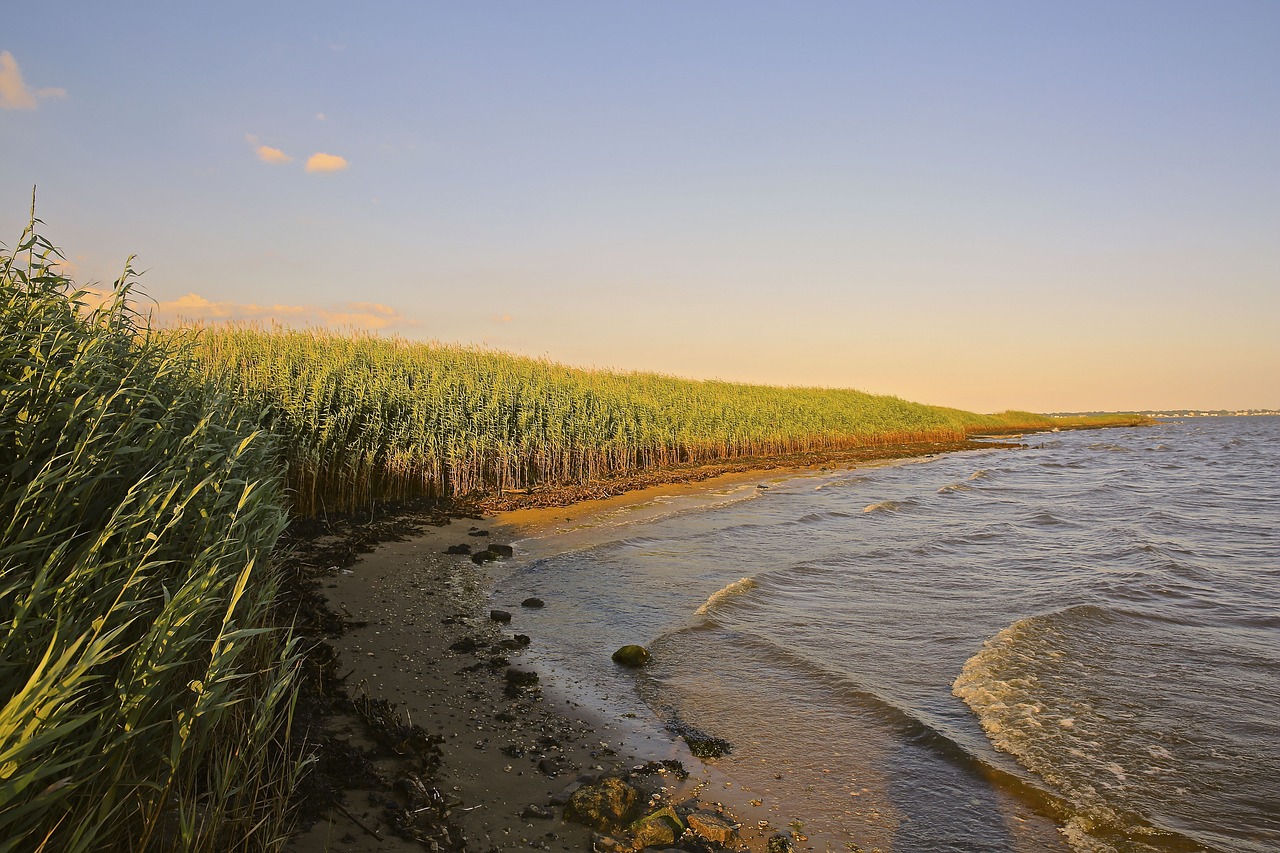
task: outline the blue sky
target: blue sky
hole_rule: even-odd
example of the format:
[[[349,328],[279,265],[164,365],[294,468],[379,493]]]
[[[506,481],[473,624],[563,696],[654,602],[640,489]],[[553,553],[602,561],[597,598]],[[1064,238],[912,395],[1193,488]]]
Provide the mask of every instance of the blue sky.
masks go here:
[[[1280,406],[1280,5],[1272,2],[930,3],[559,2],[354,4],[107,4],[46,1],[7,18],[0,42],[0,240],[12,245],[21,231],[34,184],[48,235],[65,248],[78,279],[108,281],[137,253],[145,290],[167,314],[361,325],[413,338],[473,342],[573,363],[758,382],[853,387],[978,410]]]

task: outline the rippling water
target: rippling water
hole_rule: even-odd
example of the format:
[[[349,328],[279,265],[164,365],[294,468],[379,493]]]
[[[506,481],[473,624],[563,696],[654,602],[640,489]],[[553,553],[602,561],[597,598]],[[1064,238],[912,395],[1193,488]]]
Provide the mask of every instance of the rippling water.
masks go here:
[[[557,538],[570,551],[534,560],[498,583],[500,601],[537,593],[549,607],[527,618],[544,666],[603,706],[643,702],[662,720],[678,719],[736,744],[721,769],[820,847],[894,850],[1265,851],[1280,849],[1280,617],[1280,417],[1177,420],[1152,427],[1030,436],[1028,449],[982,451],[878,468],[834,471],[724,490],[691,504],[672,501],[617,514]],[[649,645],[655,660],[638,674],[613,667],[607,652],[631,641]]]

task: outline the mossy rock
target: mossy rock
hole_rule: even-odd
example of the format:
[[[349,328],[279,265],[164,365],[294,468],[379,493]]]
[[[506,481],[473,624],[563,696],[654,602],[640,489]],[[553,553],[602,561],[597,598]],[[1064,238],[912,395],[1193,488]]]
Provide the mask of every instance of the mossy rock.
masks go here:
[[[715,844],[724,845],[730,844],[736,837],[736,827],[722,816],[713,812],[699,811],[689,815],[687,819],[690,830],[699,837]]]
[[[650,652],[644,646],[631,644],[622,646],[612,654],[612,660],[621,665],[631,667],[640,667],[649,661],[651,656]]]
[[[607,777],[596,782],[584,785],[573,793],[565,810],[565,818],[607,833],[617,832],[634,820],[640,807],[640,791],[617,777]]]
[[[628,828],[635,841],[636,847],[653,847],[673,845],[684,834],[684,824],[672,808],[668,806],[639,819]]]

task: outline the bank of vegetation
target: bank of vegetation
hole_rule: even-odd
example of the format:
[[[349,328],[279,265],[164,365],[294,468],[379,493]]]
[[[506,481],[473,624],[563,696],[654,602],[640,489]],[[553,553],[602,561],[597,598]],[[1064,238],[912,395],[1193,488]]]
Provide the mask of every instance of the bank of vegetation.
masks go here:
[[[568,483],[693,463],[906,442],[957,440],[971,434],[1070,426],[1028,412],[986,416],[856,392],[687,381],[658,375],[585,370],[473,348],[409,343],[364,335],[236,327],[154,330],[133,305],[128,270],[106,302],[95,306],[56,270],[57,250],[35,232],[36,220],[15,248],[0,255],[0,643],[0,851],[279,850],[290,827],[289,795],[309,762],[293,728],[299,665],[299,646],[277,604],[279,576],[270,554],[289,517],[355,509],[373,502]]]
[[[427,495],[463,496],[479,492],[578,482],[684,464],[927,441],[957,441],[975,433],[1023,431],[1077,425],[1026,412],[983,415],[850,390],[775,387],[681,379],[657,374],[583,369],[472,347],[418,343],[357,333],[218,326],[202,330],[198,352],[209,379],[230,382],[247,404],[266,412],[265,425],[281,437],[289,459],[288,484],[296,512],[303,514],[348,510],[373,502]]]

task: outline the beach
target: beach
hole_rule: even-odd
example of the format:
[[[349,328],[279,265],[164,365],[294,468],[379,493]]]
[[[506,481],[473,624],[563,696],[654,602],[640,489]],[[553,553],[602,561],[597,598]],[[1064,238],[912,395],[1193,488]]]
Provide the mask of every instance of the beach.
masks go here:
[[[516,497],[530,506],[482,516],[434,516],[398,529],[356,561],[322,575],[322,592],[349,627],[333,640],[347,692],[390,699],[425,732],[440,737],[438,764],[428,776],[441,795],[432,819],[451,826],[439,848],[634,849],[623,831],[597,832],[565,818],[565,789],[613,776],[639,788],[652,811],[672,803],[677,818],[699,809],[738,826],[729,847],[883,851],[1265,851],[1275,833],[1266,808],[1266,779],[1276,758],[1253,733],[1264,720],[1273,651],[1267,650],[1266,523],[1240,501],[1234,482],[1266,467],[1269,423],[1242,421],[1027,436],[1018,451],[990,444],[946,454],[725,472],[694,482],[664,482],[557,507],[549,494]],[[351,790],[294,850],[393,849],[394,817],[412,804],[385,749],[383,791]],[[630,642],[646,644],[654,658],[637,671],[610,662],[613,649]],[[479,565],[454,549],[511,545],[513,556]],[[700,760],[678,735],[727,746],[721,755]],[[357,742],[362,729],[338,715],[339,736]]]
[[[722,813],[738,827],[730,847],[764,851],[775,834],[791,835],[781,817],[749,792],[735,792],[732,781],[692,755],[680,738],[634,722],[650,715],[642,706],[609,713],[581,704],[563,684],[512,690],[507,671],[522,672],[521,619],[530,610],[517,601],[490,602],[494,571],[510,569],[508,563],[481,564],[447,550],[461,545],[475,551],[517,540],[528,543],[512,560],[527,561],[566,546],[564,530],[598,517],[670,500],[698,502],[721,491],[807,473],[929,455],[973,446],[968,442],[892,446],[654,473],[618,482],[503,496],[489,502],[498,512],[398,511],[374,525],[355,520],[312,527],[306,546],[320,552],[302,559],[332,617],[327,634],[344,694],[389,701],[404,718],[439,739],[438,765],[429,774],[445,805],[424,811],[424,829],[397,832],[396,815],[404,812],[403,781],[407,766],[422,764],[420,757],[395,753],[350,709],[329,707],[322,721],[324,752],[351,749],[372,754],[379,783],[349,784],[341,806],[327,808],[288,844],[291,851],[432,849],[529,847],[586,850],[603,835],[563,817],[562,792],[577,781],[620,775],[659,803]],[[653,764],[676,761],[691,775],[683,781],[677,772]],[[509,622],[490,620],[490,611],[499,607],[512,615]]]

